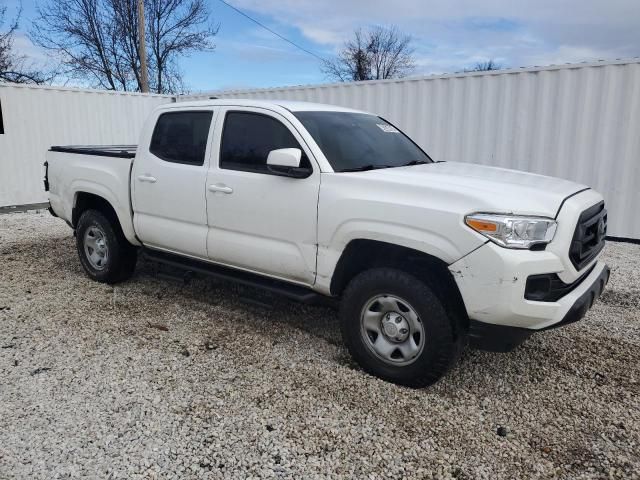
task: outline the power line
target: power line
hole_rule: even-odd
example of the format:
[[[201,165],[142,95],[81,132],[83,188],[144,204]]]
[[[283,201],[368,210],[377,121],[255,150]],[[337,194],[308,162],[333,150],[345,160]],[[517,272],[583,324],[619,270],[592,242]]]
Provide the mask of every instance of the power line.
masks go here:
[[[301,46],[278,33],[262,23],[230,4],[224,0],[219,0],[219,1],[235,11],[246,18],[263,28],[302,51],[314,57],[323,62],[325,61],[325,59]]]

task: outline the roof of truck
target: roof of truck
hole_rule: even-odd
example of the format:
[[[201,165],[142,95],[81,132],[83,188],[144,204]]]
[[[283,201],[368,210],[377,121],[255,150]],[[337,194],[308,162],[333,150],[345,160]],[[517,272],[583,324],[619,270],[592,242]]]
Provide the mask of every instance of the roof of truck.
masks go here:
[[[282,100],[264,100],[248,99],[225,98],[221,99],[214,99],[197,101],[179,102],[170,105],[172,106],[189,107],[199,107],[220,105],[221,106],[249,106],[271,108],[275,106],[284,108],[292,112],[303,111],[332,111],[343,112],[368,113],[359,110],[351,109],[333,105],[317,103]]]

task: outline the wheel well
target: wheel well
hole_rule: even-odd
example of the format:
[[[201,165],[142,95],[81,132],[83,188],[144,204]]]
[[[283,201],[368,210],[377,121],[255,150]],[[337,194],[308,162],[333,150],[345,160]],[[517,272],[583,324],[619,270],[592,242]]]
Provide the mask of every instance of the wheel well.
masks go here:
[[[468,318],[464,302],[452,274],[449,270],[447,263],[436,257],[417,250],[384,242],[364,239],[359,239],[350,241],[338,262],[331,281],[330,290],[332,294],[339,296],[354,277],[365,270],[383,267],[399,269],[411,274],[423,281],[434,291],[445,307],[458,320],[456,323],[466,328],[468,324]]]
[[[84,212],[91,209],[99,211],[103,214],[116,226],[120,229],[120,224],[116,212],[110,203],[103,198],[97,195],[85,192],[77,192],[75,202],[72,213],[72,224],[74,228],[76,227],[79,219]]]

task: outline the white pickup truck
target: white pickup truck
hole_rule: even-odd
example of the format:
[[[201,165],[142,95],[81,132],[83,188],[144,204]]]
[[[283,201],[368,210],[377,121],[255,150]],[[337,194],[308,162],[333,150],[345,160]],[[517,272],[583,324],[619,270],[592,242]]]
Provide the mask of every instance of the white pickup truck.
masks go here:
[[[599,258],[605,242],[607,216],[602,196],[588,187],[560,179],[503,169],[462,163],[435,162],[398,128],[376,115],[338,107],[308,103],[228,99],[164,105],[156,109],[145,124],[138,146],[52,147],[47,154],[45,187],[50,193],[51,212],[65,220],[75,231],[80,261],[91,279],[112,284],[132,276],[138,254],[191,271],[225,277],[310,303],[325,297],[340,299],[340,319],[344,341],[353,356],[366,371],[398,384],[419,387],[433,383],[448,370],[465,344],[496,351],[509,351],[533,333],[580,320],[604,289],[610,270]]]

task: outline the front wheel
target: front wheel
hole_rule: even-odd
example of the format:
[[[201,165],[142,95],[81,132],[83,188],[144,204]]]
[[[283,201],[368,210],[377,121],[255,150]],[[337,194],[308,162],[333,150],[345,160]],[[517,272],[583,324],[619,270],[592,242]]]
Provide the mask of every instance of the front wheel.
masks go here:
[[[127,241],[118,224],[111,221],[101,212],[96,210],[86,210],[81,216],[78,222],[76,232],[76,244],[80,260],[86,272],[91,279],[104,283],[115,283],[125,280],[131,276],[135,268],[137,253],[135,248]]]
[[[344,292],[340,313],[343,338],[348,349],[353,357],[367,372],[391,382],[416,388],[427,386],[441,378],[455,361],[460,350],[461,339],[456,338],[452,323],[441,301],[428,285],[406,272],[390,268],[376,268],[361,273],[352,280]]]

